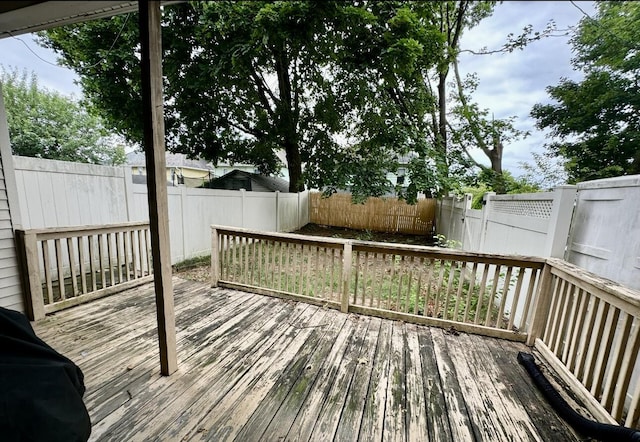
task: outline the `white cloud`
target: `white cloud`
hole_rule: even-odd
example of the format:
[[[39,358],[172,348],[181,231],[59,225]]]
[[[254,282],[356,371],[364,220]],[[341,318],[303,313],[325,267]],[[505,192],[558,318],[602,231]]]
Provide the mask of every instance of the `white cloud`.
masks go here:
[[[529,115],[534,104],[550,101],[545,88],[558,83],[562,77],[579,79],[582,73],[574,71],[570,63],[572,55],[568,37],[549,37],[532,43],[524,49],[504,54],[483,55],[461,54],[460,68],[463,73],[477,72],[480,84],[474,98],[482,108],[489,108],[497,118],[517,116],[516,124],[519,129],[531,132],[531,136],[521,141],[516,142],[504,147],[503,168],[518,176],[522,173],[518,163],[532,161],[531,152],[541,152],[549,136],[535,128],[535,122]],[[486,47],[490,50],[500,48],[510,32],[518,36],[526,25],[531,24],[535,30],[542,30],[553,18],[559,30],[575,26],[584,15],[571,2],[561,1],[523,2],[505,2],[497,5],[494,14],[466,33],[461,40],[461,48],[476,50]],[[580,2],[579,6],[589,14],[594,14],[593,2]],[[484,163],[488,163],[479,152],[476,157]]]

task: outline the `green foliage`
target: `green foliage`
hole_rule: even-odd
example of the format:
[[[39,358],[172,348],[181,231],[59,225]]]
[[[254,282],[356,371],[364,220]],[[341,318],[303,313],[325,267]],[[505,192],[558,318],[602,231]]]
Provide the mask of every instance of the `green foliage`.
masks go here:
[[[496,192],[494,185],[496,181],[494,172],[488,168],[480,172],[477,177],[473,177],[466,185],[460,188],[459,194],[472,194],[472,209],[481,209],[484,194],[488,192]],[[510,194],[533,193],[541,191],[541,187],[536,183],[529,180],[526,176],[518,178],[513,177],[511,173],[507,171],[503,171],[501,175],[501,187],[502,185],[505,193]]]
[[[537,127],[550,129],[556,140],[546,146],[551,155],[560,155],[566,159],[565,167],[569,177],[569,182],[573,182],[640,173],[640,145],[638,141],[640,133],[640,108],[638,78],[640,71],[640,52],[638,47],[640,40],[640,4],[636,2],[597,2],[598,13],[595,19],[584,17],[571,41],[575,55],[572,66],[585,72],[584,80],[577,82],[563,78],[558,85],[547,88],[548,93],[557,104],[536,104],[531,113],[537,120]]]
[[[307,186],[322,189],[328,194],[340,189],[350,189],[356,200],[383,195],[394,188],[385,176],[399,168],[400,160],[412,154],[406,171],[410,184],[399,196],[413,203],[420,192],[435,197],[458,187],[459,182],[473,164],[467,151],[470,146],[479,146],[491,159],[493,171],[501,172],[502,144],[521,134],[515,130],[511,119],[495,120],[471,101],[475,78],[460,80],[456,69],[461,34],[491,14],[496,2],[340,1],[293,1],[192,2],[164,7],[162,29],[164,61],[167,144],[170,150],[215,161],[247,162],[257,165],[262,173],[273,173],[282,166],[274,152],[284,150],[290,174],[290,190],[295,191]],[[141,113],[137,28],[135,13],[56,29],[42,33],[42,43],[60,53],[63,63],[78,72],[85,96],[129,141],[140,142],[142,131],[139,119],[130,117]],[[530,28],[521,37],[510,36],[504,51],[522,47],[532,38]],[[448,97],[448,75],[453,65],[459,83],[457,92]],[[446,107],[451,98],[455,104],[451,110]]]
[[[532,151],[532,155],[534,160],[533,163],[521,162],[520,165],[524,172],[523,179],[543,190],[550,190],[555,187],[567,183],[568,177],[564,167],[564,160],[560,157],[553,156],[547,151],[541,154]]]
[[[107,137],[108,133],[100,117],[89,113],[75,101],[56,92],[49,91],[39,86],[36,76],[25,71],[20,74],[17,70],[9,71],[0,69],[0,78],[7,115],[12,152],[16,155],[75,162],[115,165],[124,164],[126,159],[123,146],[114,139]]]

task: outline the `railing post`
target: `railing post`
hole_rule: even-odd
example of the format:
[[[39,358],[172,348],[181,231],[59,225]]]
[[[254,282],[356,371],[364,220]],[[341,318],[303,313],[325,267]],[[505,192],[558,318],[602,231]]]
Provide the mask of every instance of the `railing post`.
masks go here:
[[[42,287],[40,278],[39,263],[37,247],[37,239],[35,233],[31,233],[23,230],[16,230],[16,233],[20,259],[23,267],[23,275],[22,279],[24,284],[25,302],[27,315],[31,321],[42,319],[45,317]]]
[[[544,266],[541,273],[541,277],[538,288],[537,294],[534,301],[532,318],[528,333],[526,344],[530,346],[534,345],[536,339],[543,334],[545,325],[547,321],[552,298],[551,287],[552,280],[551,265],[547,262]]]
[[[348,313],[349,307],[349,295],[350,281],[352,262],[352,243],[349,241],[344,244],[343,255],[342,287],[341,308],[342,313]]]
[[[217,229],[212,226],[211,231],[212,238],[211,239],[211,287],[217,287],[220,273],[219,249],[219,245]]]

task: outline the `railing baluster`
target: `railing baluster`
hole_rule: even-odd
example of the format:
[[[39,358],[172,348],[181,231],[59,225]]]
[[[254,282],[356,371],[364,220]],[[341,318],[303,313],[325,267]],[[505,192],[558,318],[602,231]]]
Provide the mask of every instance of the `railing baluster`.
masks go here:
[[[56,258],[55,263],[57,269],[58,283],[59,292],[60,300],[66,300],[65,286],[64,267],[62,248],[61,239],[55,239],[54,241]]]
[[[581,340],[584,338],[585,332],[590,329],[585,329],[584,325],[587,318],[587,310],[590,299],[589,293],[581,289],[580,290],[581,296],[579,305],[578,305],[576,313],[576,323],[570,329],[572,332],[572,338],[569,347],[566,366],[575,374],[576,361],[579,356]]]
[[[600,346],[599,353],[596,361],[596,365],[594,375],[594,381],[591,390],[591,394],[596,398],[600,397],[601,390],[606,368],[608,363],[612,345],[620,313],[620,309],[615,308],[611,308],[605,326],[603,341]]]
[[[437,284],[435,290],[436,290],[434,303],[432,316],[437,319],[440,305],[440,294],[445,275],[445,269],[446,267],[445,260],[441,259],[439,261],[440,268],[439,269],[439,274]]]
[[[544,341],[549,343],[553,341],[554,333],[558,320],[559,313],[562,303],[562,289],[565,285],[565,281],[554,276],[551,293],[552,297],[551,306],[547,322],[545,328]]]
[[[118,270],[117,274],[118,276],[118,284],[123,283],[123,277],[122,266],[123,262],[122,255],[122,238],[121,232],[115,232],[116,248],[116,263]]]
[[[52,277],[51,272],[52,271],[49,250],[49,243],[47,240],[43,240],[42,243],[43,261],[45,276],[45,283],[47,291],[46,301],[45,304],[51,304],[54,302],[53,289]]]
[[[563,346],[562,358],[561,359],[568,368],[570,366],[569,361],[570,354],[575,345],[575,337],[577,333],[580,333],[579,324],[577,324],[580,318],[577,318],[578,312],[582,304],[583,296],[582,290],[578,288],[574,289],[573,301],[571,307],[569,319],[566,330],[567,330],[565,342]]]
[[[476,276],[478,267],[478,263],[474,261],[469,281],[469,288],[468,288],[466,301],[463,319],[463,322],[467,322],[468,320],[471,302],[475,286]]]
[[[525,268],[519,267],[518,274],[512,302],[509,313],[509,320],[507,326],[507,330],[513,330],[515,318],[517,310],[519,303],[520,295],[525,274],[526,270]],[[525,317],[527,316],[523,316],[523,321]]]
[[[605,364],[609,366],[606,375],[601,403],[606,409],[610,409],[613,402],[614,392],[617,384],[620,380],[620,372],[622,365],[625,349],[629,343],[628,339],[633,321],[633,316],[622,312],[621,322],[621,326],[614,325],[614,329],[611,333],[617,335],[614,339],[615,345],[610,364]]]
[[[398,289],[396,294],[395,305],[395,311],[400,311],[401,304],[402,290],[402,286],[403,278],[405,271],[405,264],[404,255],[400,256],[400,261],[398,271]]]
[[[624,425],[628,427],[633,428],[637,426],[638,420],[640,417],[640,382],[636,381],[635,388],[632,397],[630,405]]]
[[[640,348],[640,325],[638,320],[634,320],[633,316],[627,315],[630,319],[632,323],[629,337],[627,340],[625,333],[620,336],[621,341],[626,341],[624,347],[624,354],[620,364],[620,372],[615,381],[615,389],[611,411],[612,416],[619,421],[622,419],[624,406],[631,379],[638,356],[638,352]]]
[[[86,263],[85,261],[84,240],[85,236],[77,236],[78,240],[79,267],[81,283],[81,293],[85,294],[88,292],[86,279],[87,275]]]
[[[365,306],[366,302],[369,284],[368,283],[370,262],[369,253],[367,250],[364,254],[364,261],[362,279],[362,305]],[[359,257],[362,252],[358,252]]]
[[[109,279],[110,277],[109,285],[112,286],[114,285],[115,275],[114,271],[113,254],[113,242],[111,233],[107,233],[106,236],[107,247],[106,248],[108,256],[108,260],[107,260],[109,268]]]
[[[539,273],[537,269],[533,269],[529,281],[528,286],[527,293],[524,304],[524,310],[522,316],[522,322],[521,326],[526,329],[528,325],[532,318],[529,318],[529,311],[531,307],[533,300],[534,291],[537,285],[537,278]]]
[[[146,255],[146,248],[147,250],[146,241],[146,236],[144,230],[138,230],[138,240],[140,263],[140,276],[143,277],[145,276],[145,267],[147,275],[150,274],[148,261]]]
[[[496,264],[492,282],[491,290],[489,296],[486,315],[485,320],[485,326],[490,327],[491,316],[494,309],[495,305],[494,306],[495,301],[501,268],[502,266]]]
[[[130,271],[131,273],[130,246],[130,237],[128,231],[122,231],[123,257],[123,267],[124,265],[123,273],[123,278],[126,282],[131,280],[131,276]]]
[[[412,300],[411,291],[412,282],[414,263],[414,256],[410,256],[410,263],[407,270],[407,295],[405,299],[405,306],[404,313],[411,312],[411,298]],[[417,299],[415,304],[414,302],[414,315],[415,313],[415,307],[417,304]]]
[[[426,279],[424,284],[426,285],[426,289],[423,310],[423,316],[431,316],[429,313],[429,305],[431,294],[432,279],[435,266],[436,260],[432,258],[428,258],[428,267]]]
[[[148,273],[150,276],[153,272],[153,262],[151,242],[150,229],[148,227],[143,230],[144,234],[146,247],[145,250]]]
[[[69,262],[71,282],[72,294],[73,297],[78,296],[77,272],[76,271],[76,258],[75,251],[73,243],[73,237],[69,237],[67,240],[67,251]]]
[[[459,311],[460,305],[462,298],[464,290],[464,283],[466,279],[466,271],[467,262],[461,262],[460,266],[460,270],[458,282],[458,289],[457,289],[455,302],[452,316],[452,320],[458,321]]]
[[[503,328],[502,323],[503,323],[505,307],[509,289],[513,267],[512,266],[508,266],[506,274],[502,291],[500,305],[498,311],[498,315],[496,321],[496,328]]]
[[[442,315],[442,319],[447,319],[448,314],[449,310],[450,296],[457,269],[459,262],[455,261],[452,261],[449,270],[447,287],[444,299],[445,299],[443,309]]]
[[[480,322],[481,311],[484,300],[484,295],[486,288],[487,281],[490,265],[485,263],[483,266],[483,274],[481,279],[479,292],[477,301],[476,310],[474,321],[475,324],[479,324]]]
[[[381,253],[376,263],[376,273],[378,273],[377,294],[377,299],[376,308],[380,309],[382,304],[383,286],[385,270],[386,254]]]
[[[567,282],[564,286],[562,293],[562,305],[556,325],[556,329],[554,333],[554,337],[550,347],[556,356],[560,357],[562,348],[563,341],[565,337],[566,321],[568,314],[570,304],[573,297],[573,292],[574,286]]]

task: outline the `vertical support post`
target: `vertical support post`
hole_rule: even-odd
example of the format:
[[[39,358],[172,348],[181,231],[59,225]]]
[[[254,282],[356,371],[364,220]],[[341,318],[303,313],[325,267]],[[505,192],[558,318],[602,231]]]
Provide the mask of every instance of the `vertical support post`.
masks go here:
[[[573,185],[559,186],[554,188],[554,195],[547,233],[544,257],[564,258],[566,248],[569,238],[569,234],[577,191],[577,187]]]
[[[32,321],[43,319],[45,317],[42,287],[40,276],[36,234],[21,230],[16,230],[16,237],[19,259],[23,270],[22,275],[25,299],[25,308],[28,318]]]
[[[533,303],[531,324],[528,330],[526,345],[533,346],[537,337],[543,334],[545,325],[548,318],[552,297],[551,288],[552,278],[551,269],[551,265],[547,262],[542,270],[537,292]],[[523,318],[523,322],[526,324],[527,318]]]
[[[344,244],[343,253],[343,260],[342,283],[341,311],[344,313],[348,313],[349,307],[349,293],[352,262],[352,244],[350,240]]]
[[[211,287],[217,287],[219,279],[220,271],[220,260],[219,243],[217,230],[214,226],[211,229]]]
[[[161,20],[160,1],[139,1],[139,22],[141,49],[141,70],[143,109],[143,143],[146,159],[150,228],[153,258],[155,293],[157,312],[161,373],[168,376],[177,370],[176,334],[169,235],[168,208],[164,130],[163,100],[162,91],[162,63]]]
[[[494,192],[487,192],[483,198],[483,202],[482,217],[480,229],[479,249],[478,252],[485,252],[485,241],[487,233],[488,222],[488,218],[491,210],[492,198],[497,194]]]

